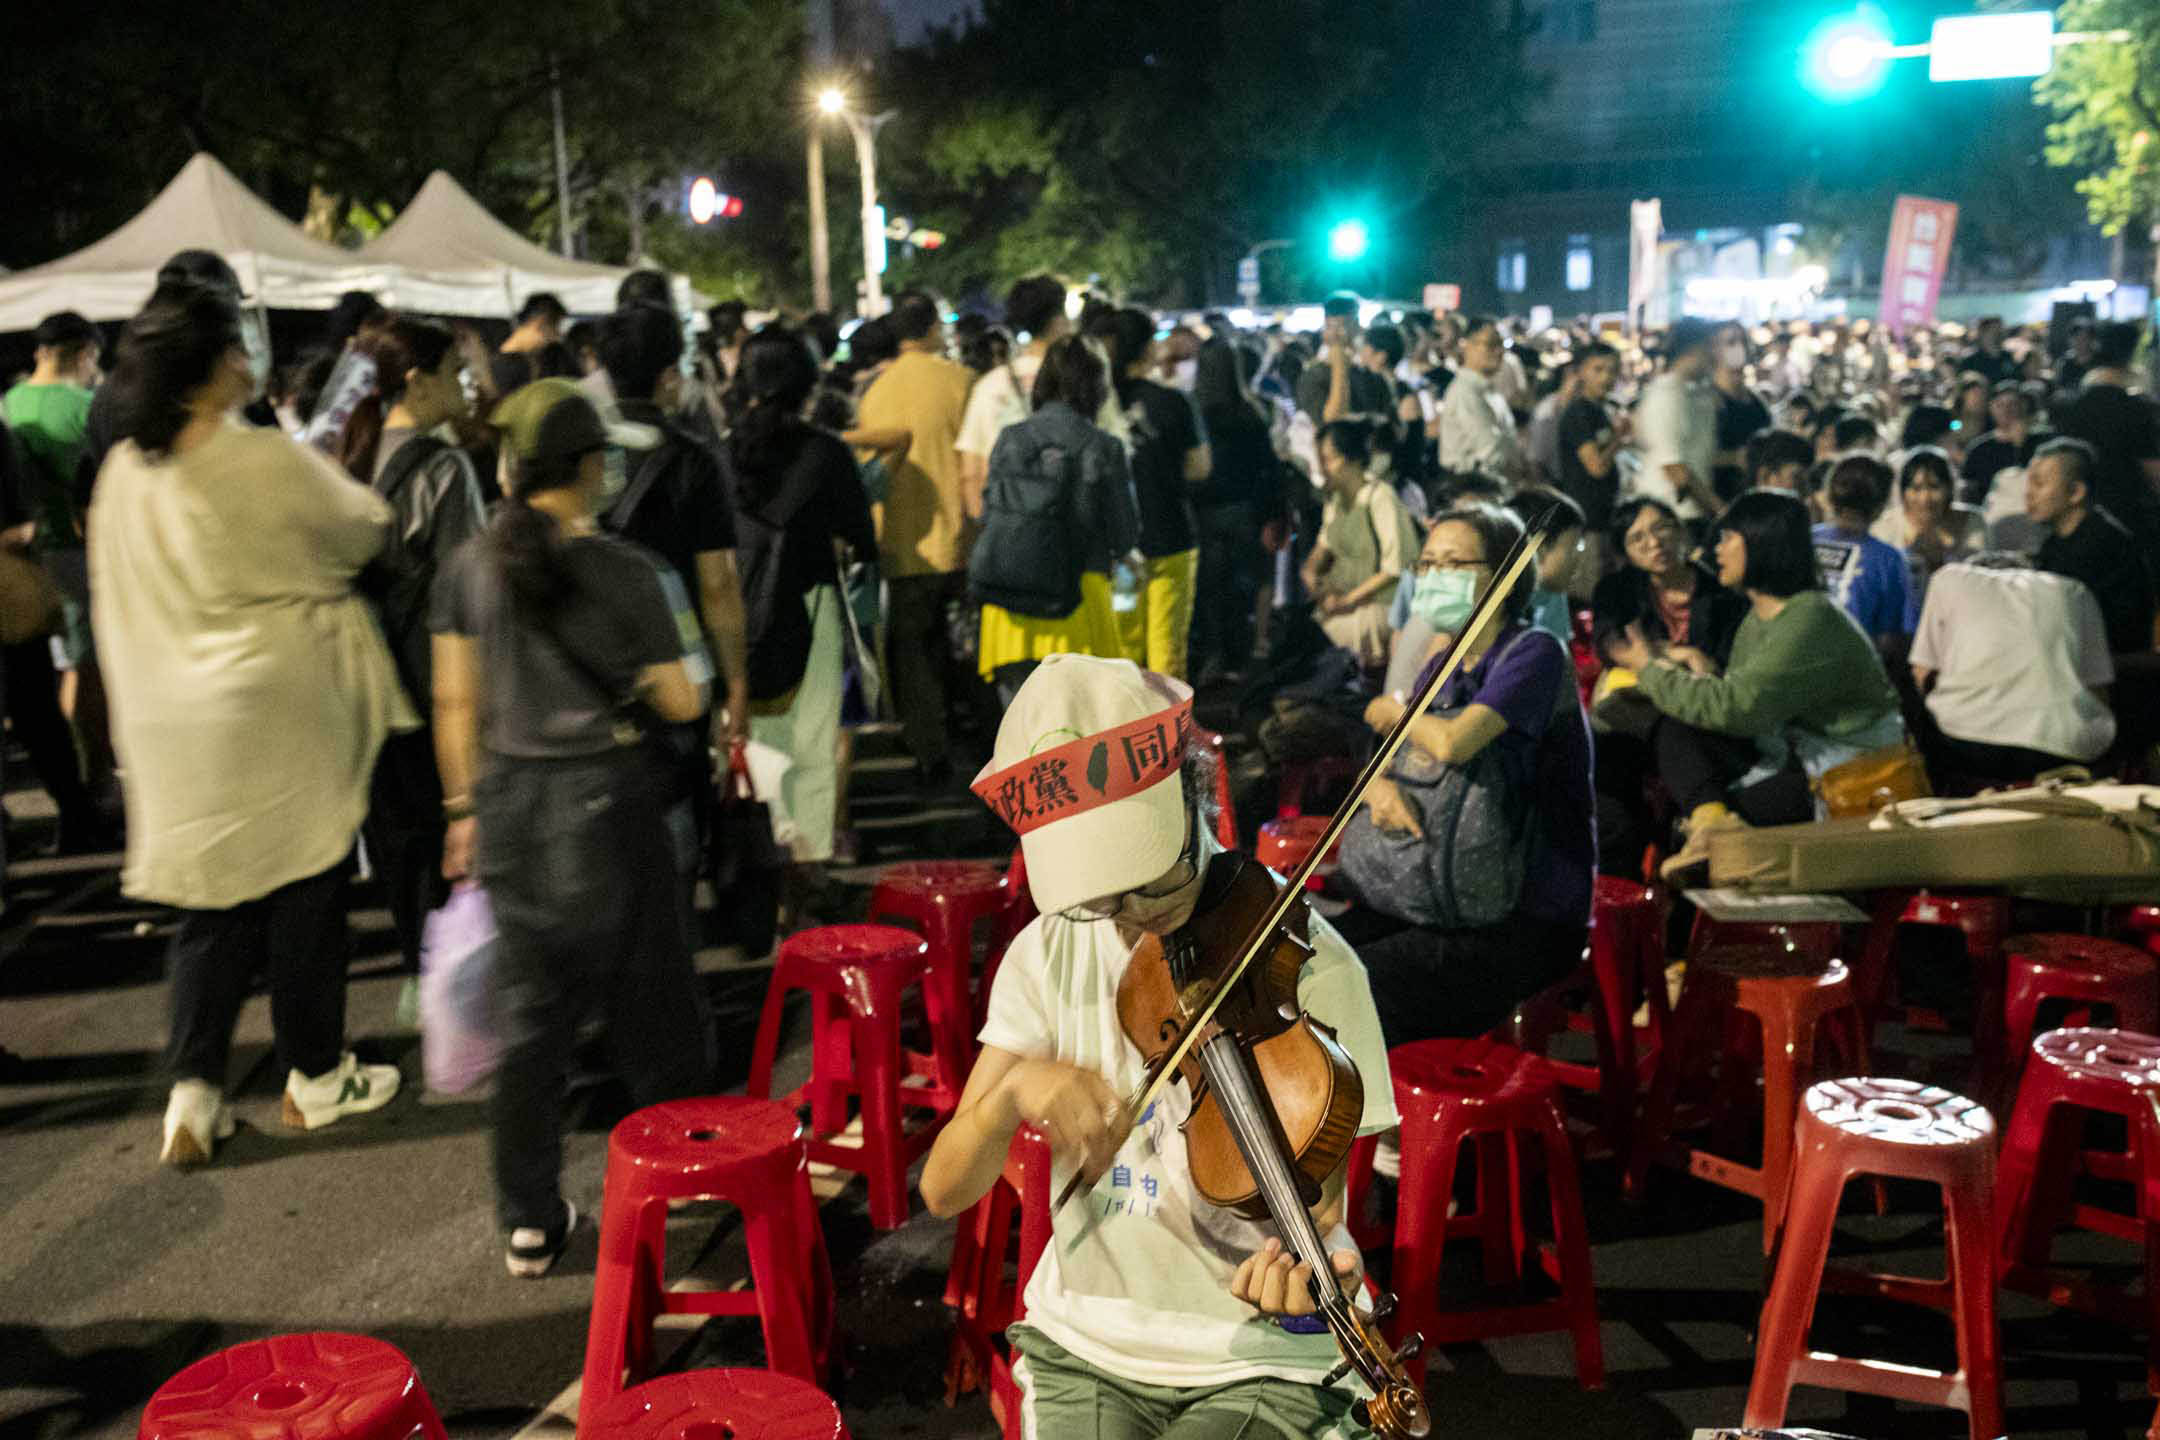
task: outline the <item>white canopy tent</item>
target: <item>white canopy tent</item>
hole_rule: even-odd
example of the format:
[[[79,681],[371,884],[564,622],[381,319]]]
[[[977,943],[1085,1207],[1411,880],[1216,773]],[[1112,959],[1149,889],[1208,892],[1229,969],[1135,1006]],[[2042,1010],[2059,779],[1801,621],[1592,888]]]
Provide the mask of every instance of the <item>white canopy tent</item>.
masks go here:
[[[0,332],[30,329],[49,313],[72,309],[97,322],[130,318],[152,293],[158,268],[177,251],[192,248],[214,251],[235,269],[249,304],[278,309],[328,310],[348,288],[380,288],[386,278],[353,253],[311,238],[253,193],[213,156],[199,152],[139,214],[103,239],[72,255],[0,277]]]
[[[604,314],[614,310],[616,290],[630,270],[580,261],[551,253],[500,222],[446,172],[437,169],[391,225],[358,253],[383,276],[379,297],[392,306],[445,315],[509,316],[535,291],[553,292],[573,314]],[[695,301],[686,278],[676,275],[671,279],[678,310],[688,310]]]

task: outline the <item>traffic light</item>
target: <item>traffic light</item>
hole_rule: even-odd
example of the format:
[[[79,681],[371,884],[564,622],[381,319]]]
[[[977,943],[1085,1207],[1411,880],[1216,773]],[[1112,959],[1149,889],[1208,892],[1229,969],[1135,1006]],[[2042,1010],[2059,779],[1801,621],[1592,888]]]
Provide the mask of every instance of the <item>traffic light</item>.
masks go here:
[[[1328,251],[1331,259],[1339,263],[1350,263],[1362,258],[1369,247],[1370,239],[1368,228],[1363,220],[1352,217],[1339,220],[1328,231]]]
[[[1803,49],[1802,78],[1808,89],[1820,98],[1833,103],[1844,103],[1870,96],[1882,87],[1891,64],[1893,43],[1888,17],[1875,5],[1864,5],[1826,19],[1811,32]]]
[[[688,188],[685,209],[688,217],[694,224],[705,225],[716,219],[731,219],[741,217],[744,207],[743,197],[719,191],[710,177],[700,176],[692,180]]]

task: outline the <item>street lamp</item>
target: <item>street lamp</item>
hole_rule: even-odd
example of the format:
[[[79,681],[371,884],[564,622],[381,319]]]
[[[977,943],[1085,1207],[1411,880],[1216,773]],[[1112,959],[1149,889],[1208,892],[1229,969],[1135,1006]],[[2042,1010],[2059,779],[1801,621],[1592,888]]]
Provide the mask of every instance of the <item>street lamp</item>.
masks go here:
[[[847,123],[855,142],[862,189],[861,219],[864,257],[865,295],[865,318],[880,315],[885,309],[879,261],[884,249],[884,227],[877,200],[874,147],[877,130],[897,116],[897,110],[866,116],[851,106],[847,93],[836,86],[827,86],[817,95],[817,106],[822,115],[838,117]]]

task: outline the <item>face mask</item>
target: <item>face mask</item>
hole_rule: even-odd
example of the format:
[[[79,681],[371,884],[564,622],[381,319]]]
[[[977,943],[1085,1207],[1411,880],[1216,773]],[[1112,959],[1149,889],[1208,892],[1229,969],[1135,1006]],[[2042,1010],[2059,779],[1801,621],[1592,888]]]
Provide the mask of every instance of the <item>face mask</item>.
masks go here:
[[[603,450],[604,464],[604,476],[599,507],[604,510],[611,506],[627,486],[627,466],[623,450],[610,446]]]
[[[1474,573],[1460,570],[1439,570],[1416,576],[1411,602],[1412,613],[1440,633],[1454,634],[1468,619],[1477,599],[1477,579]]]
[[[1531,617],[1533,625],[1566,640],[1572,635],[1571,615],[1567,595],[1561,592],[1541,589],[1534,592]]]

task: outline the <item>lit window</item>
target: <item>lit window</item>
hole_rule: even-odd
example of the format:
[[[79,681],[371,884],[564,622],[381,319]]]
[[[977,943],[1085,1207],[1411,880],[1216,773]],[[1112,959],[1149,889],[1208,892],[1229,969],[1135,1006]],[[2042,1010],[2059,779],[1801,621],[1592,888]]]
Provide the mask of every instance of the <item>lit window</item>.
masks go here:
[[[1570,235],[1568,242],[1565,277],[1567,290],[1579,292],[1588,290],[1592,287],[1593,267],[1593,254],[1589,235]]]
[[[1502,293],[1521,293],[1526,289],[1527,275],[1526,249],[1522,240],[1509,240],[1502,243],[1496,265],[1496,286]]]

